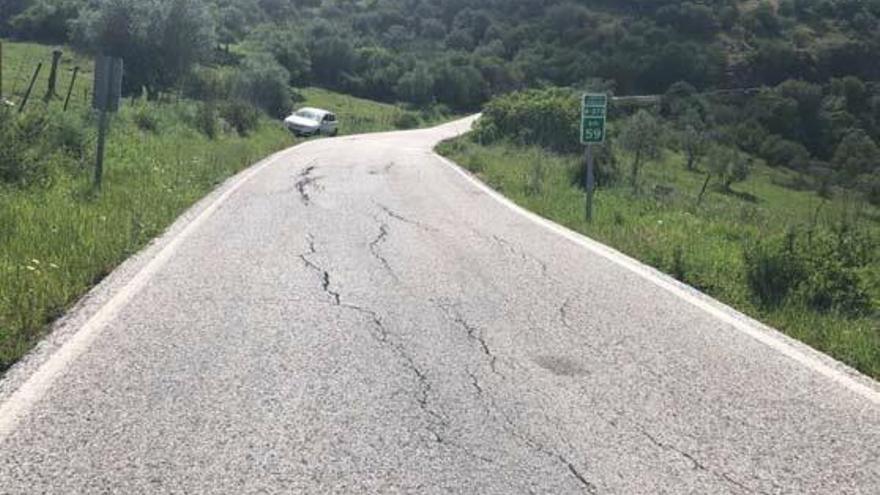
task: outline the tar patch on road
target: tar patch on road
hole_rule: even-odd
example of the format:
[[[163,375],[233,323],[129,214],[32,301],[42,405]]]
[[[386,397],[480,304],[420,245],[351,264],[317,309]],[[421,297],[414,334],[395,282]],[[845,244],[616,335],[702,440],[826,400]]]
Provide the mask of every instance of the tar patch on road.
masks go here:
[[[558,376],[563,376],[570,377],[587,375],[588,371],[579,363],[569,358],[557,356],[538,356],[532,360],[542,368],[543,368]]]

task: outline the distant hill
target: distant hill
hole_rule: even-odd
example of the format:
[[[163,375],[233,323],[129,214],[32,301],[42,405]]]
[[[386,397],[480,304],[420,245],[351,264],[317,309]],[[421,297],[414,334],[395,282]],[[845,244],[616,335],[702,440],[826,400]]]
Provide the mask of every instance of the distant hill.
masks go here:
[[[699,89],[777,84],[790,78],[818,82],[849,75],[865,80],[880,80],[880,66],[873,55],[880,52],[880,0],[704,0],[700,1],[652,0],[160,0],[162,5],[207,3],[214,21],[215,44],[221,48],[259,46],[270,50],[303,83],[318,84],[373,98],[423,103],[435,99],[454,107],[474,108],[493,94],[546,84],[576,87],[601,84],[621,94],[662,93],[672,84],[683,79]],[[134,10],[144,3],[132,0],[1,0],[0,23],[6,35],[56,42],[63,41],[85,44],[82,19],[102,3],[131,3]]]

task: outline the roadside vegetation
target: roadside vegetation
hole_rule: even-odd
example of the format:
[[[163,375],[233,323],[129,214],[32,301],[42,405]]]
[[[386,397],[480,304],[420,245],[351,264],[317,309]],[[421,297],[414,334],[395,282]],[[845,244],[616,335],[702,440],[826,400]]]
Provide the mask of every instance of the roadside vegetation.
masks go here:
[[[797,144],[797,159],[811,161],[809,168],[768,156],[736,139],[742,114],[752,110],[735,102],[715,101],[693,93],[673,91],[654,107],[636,109],[616,104],[608,144],[596,149],[599,186],[596,196],[594,222],[586,223],[582,148],[578,143],[578,93],[563,88],[515,93],[490,102],[474,134],[443,144],[439,150],[521,205],[559,223],[608,244],[695,287],[876,378],[880,377],[880,212],[872,181],[880,165],[880,155],[871,138],[857,128],[843,133],[829,162],[813,157]],[[693,114],[696,107],[709,117],[734,112],[728,122],[718,118],[709,123]],[[827,88],[826,98],[834,100],[836,83]],[[787,123],[796,129],[804,122],[795,118]],[[766,142],[776,139],[772,132],[763,132]]]

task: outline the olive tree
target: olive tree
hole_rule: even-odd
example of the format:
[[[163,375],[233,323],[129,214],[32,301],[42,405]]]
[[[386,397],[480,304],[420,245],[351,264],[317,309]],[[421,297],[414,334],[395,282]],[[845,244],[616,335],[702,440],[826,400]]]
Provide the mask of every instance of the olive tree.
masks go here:
[[[620,146],[632,156],[630,181],[634,191],[638,191],[638,181],[640,170],[646,161],[658,157],[660,152],[660,139],[662,129],[657,119],[650,113],[644,110],[640,110],[625,122],[619,140]]]
[[[730,193],[733,184],[745,181],[748,177],[750,173],[750,162],[748,157],[743,153],[737,149],[728,146],[716,145],[709,152],[706,160],[707,176],[698,197],[698,204],[701,203],[709,184],[713,178],[717,180],[723,191]]]
[[[94,52],[120,57],[125,61],[124,90],[131,95],[145,89],[150,98],[157,97],[159,92],[174,87],[197,63],[208,59],[215,44],[215,24],[205,0],[99,0],[81,10],[79,18],[73,25],[73,38],[76,45]]]

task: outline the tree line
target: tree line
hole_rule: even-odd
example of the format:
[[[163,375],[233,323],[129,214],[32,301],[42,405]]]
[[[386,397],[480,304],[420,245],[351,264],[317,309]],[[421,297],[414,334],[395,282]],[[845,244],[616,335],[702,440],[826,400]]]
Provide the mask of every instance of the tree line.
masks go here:
[[[685,81],[699,89],[729,86],[775,85],[792,78],[822,83],[835,77],[854,76],[864,80],[877,80],[880,69],[871,56],[880,46],[880,0],[783,0],[779,2],[634,0],[371,0],[366,2],[343,0],[5,0],[0,27],[6,35],[55,42],[71,42],[81,47],[122,51],[144,67],[131,86],[172,87],[192,64],[222,60],[222,52],[243,44],[269,52],[297,84],[317,84],[376,99],[405,101],[420,104],[437,101],[456,108],[474,109],[494,94],[541,85],[578,86],[595,79],[609,81],[618,94],[663,93],[674,82]],[[142,64],[146,53],[166,60]]]

